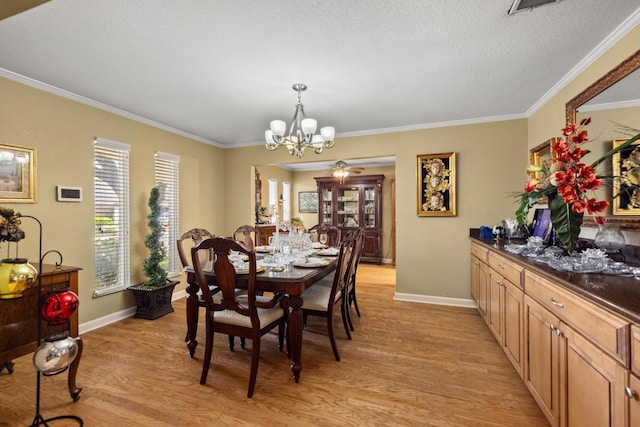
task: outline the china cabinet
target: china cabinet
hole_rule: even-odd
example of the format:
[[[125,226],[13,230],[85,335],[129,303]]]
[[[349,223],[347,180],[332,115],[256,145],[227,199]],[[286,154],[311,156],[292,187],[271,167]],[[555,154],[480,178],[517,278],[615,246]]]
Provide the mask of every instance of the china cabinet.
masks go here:
[[[316,177],[318,192],[318,223],[333,225],[341,229],[342,235],[358,227],[363,227],[365,231],[364,246],[361,261],[366,262],[380,263],[382,259],[382,186],[384,175],[367,175],[356,177],[347,177],[342,182],[334,177]]]

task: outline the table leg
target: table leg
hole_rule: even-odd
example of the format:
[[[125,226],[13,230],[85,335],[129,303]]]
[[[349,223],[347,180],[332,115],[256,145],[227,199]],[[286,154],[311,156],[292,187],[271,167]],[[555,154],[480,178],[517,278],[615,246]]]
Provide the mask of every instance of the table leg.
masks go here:
[[[186,291],[188,295],[186,299],[186,311],[187,329],[186,340],[188,349],[191,357],[194,357],[195,351],[198,344],[196,337],[198,322],[198,312],[199,310],[198,297],[197,293],[199,289],[198,285],[193,284],[194,280],[188,280],[187,283]]]
[[[301,354],[303,327],[303,314],[301,309],[303,300],[300,296],[289,296],[289,302],[291,309],[288,319],[289,336],[291,349],[290,351],[292,359],[291,369],[296,383],[299,383],[300,374],[302,370]]]
[[[76,337],[75,340],[77,344],[78,350],[76,357],[70,365],[68,375],[68,390],[73,402],[77,402],[79,400],[82,389],[76,386],[76,376],[78,368],[83,351],[83,342],[80,337]]]

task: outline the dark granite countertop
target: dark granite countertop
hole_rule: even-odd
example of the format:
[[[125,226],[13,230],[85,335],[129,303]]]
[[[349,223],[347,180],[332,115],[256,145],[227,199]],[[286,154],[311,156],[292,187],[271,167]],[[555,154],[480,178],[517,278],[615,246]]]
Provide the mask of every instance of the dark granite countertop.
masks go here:
[[[497,251],[504,257],[512,260],[530,270],[574,292],[599,305],[630,320],[635,323],[640,324],[640,279],[633,277],[616,276],[601,274],[561,272],[546,265],[535,263],[534,259],[510,253],[504,250],[504,245],[510,242],[504,239],[480,239],[476,229],[470,229],[470,239],[475,242]]]

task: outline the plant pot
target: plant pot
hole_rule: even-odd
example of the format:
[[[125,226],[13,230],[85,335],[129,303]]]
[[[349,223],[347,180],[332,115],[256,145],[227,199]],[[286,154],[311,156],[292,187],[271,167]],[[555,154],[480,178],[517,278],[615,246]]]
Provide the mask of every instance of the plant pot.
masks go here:
[[[172,294],[176,285],[180,283],[179,281],[172,281],[168,280],[166,285],[158,287],[150,287],[143,285],[134,285],[127,288],[132,291],[135,297],[137,308],[134,317],[150,320],[156,319],[174,311],[171,304]]]

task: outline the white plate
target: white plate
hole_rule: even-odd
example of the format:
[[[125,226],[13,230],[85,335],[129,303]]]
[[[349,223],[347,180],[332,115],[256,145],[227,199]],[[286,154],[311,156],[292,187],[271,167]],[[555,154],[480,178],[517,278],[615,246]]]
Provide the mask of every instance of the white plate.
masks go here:
[[[293,266],[303,268],[314,268],[323,267],[329,264],[329,261],[325,260],[321,262],[315,262],[307,263],[298,261],[294,261],[292,264]]]
[[[247,269],[244,269],[240,270],[235,270],[236,274],[249,274],[249,270]],[[265,271],[266,267],[264,266],[257,266],[256,269],[256,273],[259,273]]]
[[[333,251],[331,251],[327,249],[321,249],[316,252],[317,255],[326,256],[338,256],[339,254],[339,250]]]
[[[255,248],[255,252],[260,253],[269,253],[273,252],[274,248],[273,246],[256,246]]]

